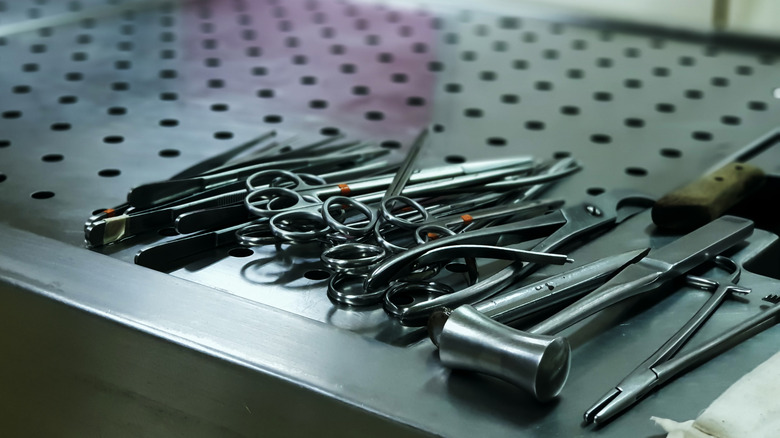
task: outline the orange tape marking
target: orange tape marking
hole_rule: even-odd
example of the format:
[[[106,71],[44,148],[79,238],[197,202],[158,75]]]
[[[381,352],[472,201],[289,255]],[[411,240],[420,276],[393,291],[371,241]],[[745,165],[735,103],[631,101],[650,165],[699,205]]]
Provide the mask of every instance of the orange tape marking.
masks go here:
[[[471,223],[473,221],[473,217],[471,215],[465,214],[461,216],[461,219],[467,224]]]
[[[339,184],[338,187],[340,188],[342,197],[343,196],[348,196],[351,194],[351,190],[348,184]]]

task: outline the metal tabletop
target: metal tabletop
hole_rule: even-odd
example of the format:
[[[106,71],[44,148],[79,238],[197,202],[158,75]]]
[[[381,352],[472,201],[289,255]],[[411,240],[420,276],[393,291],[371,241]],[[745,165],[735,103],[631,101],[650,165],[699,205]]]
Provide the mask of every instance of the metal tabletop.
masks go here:
[[[693,179],[731,153],[777,126],[780,103],[772,94],[778,86],[778,48],[775,44],[594,22],[575,22],[476,8],[464,10],[439,4],[417,5],[315,0],[155,2],[0,0],[0,340],[3,395],[0,399],[0,429],[11,435],[210,436],[301,435],[315,433],[328,436],[512,436],[516,437],[659,436],[649,416],[691,420],[735,380],[772,355],[780,347],[775,329],[767,331],[661,389],[606,427],[594,429],[581,426],[582,411],[680,326],[709,295],[686,287],[659,300],[629,303],[581,323],[567,332],[575,347],[570,380],[557,401],[540,405],[512,386],[485,376],[448,370],[439,363],[435,349],[420,330],[403,327],[379,309],[336,306],[324,293],[328,276],[316,246],[256,247],[250,253],[222,247],[173,272],[161,273],[133,265],[133,255],[146,244],[171,238],[168,229],[93,251],[83,245],[83,222],[92,212],[121,203],[131,186],[168,177],[185,167],[273,128],[283,135],[345,135],[378,143],[399,156],[422,126],[434,126],[431,143],[419,162],[429,165],[522,154],[545,158],[574,156],[585,168],[546,193],[575,203],[613,188],[634,188],[658,196]],[[582,261],[620,250],[662,244],[673,237],[653,234],[649,214],[641,214],[571,256]],[[749,263],[743,282],[777,293],[776,235],[759,230],[734,257]],[[759,303],[755,298],[747,304],[729,300],[701,333],[703,338],[753,313]]]

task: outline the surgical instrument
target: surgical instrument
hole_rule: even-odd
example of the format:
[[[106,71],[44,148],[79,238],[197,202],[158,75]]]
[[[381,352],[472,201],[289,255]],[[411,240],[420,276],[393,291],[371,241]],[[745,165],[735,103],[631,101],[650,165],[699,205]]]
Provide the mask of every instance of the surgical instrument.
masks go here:
[[[329,232],[330,228],[322,219],[321,200],[346,193],[355,196],[355,200],[365,204],[379,201],[384,194],[384,190],[390,182],[388,178],[379,178],[370,180],[320,187],[305,187],[298,191],[285,188],[272,188],[256,190],[250,193],[245,201],[250,211],[261,217],[269,217],[272,229],[283,240],[294,242],[307,242],[320,237]],[[421,171],[412,175],[412,181],[426,177],[429,181],[404,187],[403,196],[432,196],[444,194],[451,188],[471,185],[476,186],[484,182],[491,181],[526,170],[528,165],[524,158],[514,160],[489,160],[492,162],[472,163]],[[445,171],[453,173],[458,172],[459,176],[430,180],[440,176]],[[487,165],[496,166],[496,170],[486,170],[470,174],[470,170],[483,168]],[[306,224],[306,230],[296,229],[297,224]],[[513,161],[523,163],[513,166]],[[313,228],[317,223],[321,225]]]
[[[170,180],[193,177],[222,165],[229,160],[242,152],[275,136],[276,131],[270,131],[248,141],[215,156],[209,157],[188,167],[169,178]],[[128,201],[112,208],[105,209],[90,216],[85,223],[85,230],[97,221],[127,213],[133,209]],[[88,237],[87,242],[89,246],[93,246]]]
[[[180,235],[208,229],[216,229],[233,225],[251,220],[253,216],[248,212],[244,202],[226,206],[193,211],[181,214],[176,218],[173,226]],[[310,183],[319,180],[319,184],[347,180],[353,178],[365,178],[381,170],[385,170],[389,167],[387,161],[381,161],[368,163],[315,176],[311,175],[308,176]],[[236,192],[245,196],[248,191],[245,187]],[[299,174],[298,178],[307,176]],[[242,182],[242,186],[247,185]]]
[[[397,295],[403,295],[405,300],[416,295],[410,294],[411,290],[406,288],[402,288],[390,290],[389,286],[370,290],[366,289],[363,279],[360,279],[360,287],[355,286],[356,281],[347,281],[343,279],[332,279],[328,291],[330,297],[337,301],[353,305],[371,305],[384,301],[387,295],[393,297]],[[539,216],[559,208],[563,202],[559,200],[551,201],[536,201],[525,205],[520,212],[516,211],[515,214],[523,218]],[[439,298],[449,296],[454,292],[451,288],[438,286],[435,282],[429,282],[422,284],[415,281],[412,287],[419,291],[423,291],[427,287],[431,287],[431,291],[426,291],[426,295],[432,295]],[[418,248],[452,237],[441,237],[441,238],[423,245],[411,248],[399,254],[384,261],[371,272],[367,281],[376,273],[379,266],[383,266],[387,263],[407,252],[417,252]],[[487,239],[469,239],[473,243],[493,243]],[[405,273],[411,273],[412,266],[407,266]],[[472,233],[483,232],[487,230],[480,230]],[[342,287],[348,285],[349,291]],[[407,304],[404,300],[399,306]],[[487,233],[490,237],[493,233]],[[344,260],[345,264],[350,260]]]
[[[722,353],[777,323],[777,319],[780,314],[780,296],[772,295],[763,297],[763,301],[772,302],[772,306],[743,321],[702,343],[702,345],[682,355],[643,370],[638,369],[629,376],[634,380],[621,391],[625,398],[630,393],[632,400],[622,399],[617,403],[607,406],[607,411],[600,411],[601,416],[590,411],[585,416],[592,415],[592,421],[598,424],[606,420],[656,388],[661,386],[671,379],[701,364]]]
[[[141,209],[151,207],[224,184],[245,179],[251,175],[263,170],[278,169],[317,173],[340,164],[359,163],[385,155],[390,152],[385,149],[373,149],[367,151],[339,154],[310,158],[295,158],[284,160],[266,162],[221,172],[183,179],[154,182],[141,185],[132,189],[128,195],[128,203]]]
[[[626,267],[598,288],[552,316],[524,331],[516,330],[499,324],[468,306],[462,306],[450,312],[440,330],[436,331],[441,362],[447,367],[472,370],[496,376],[530,392],[541,401],[552,399],[561,391],[567,379],[570,366],[570,347],[565,337],[555,334],[589,316],[626,299],[658,290],[677,278],[741,242],[752,234],[754,224],[749,220],[731,216],[724,216],[659,248],[650,250],[644,257]]]
[[[180,237],[174,240],[164,241],[144,248],[137,252],[134,258],[135,264],[157,270],[164,271],[174,269],[180,266],[182,262],[197,254],[233,243],[237,241],[236,231],[247,226],[247,222],[235,226],[213,231],[207,231]]]
[[[498,194],[489,194],[463,201],[451,202],[444,200],[438,200],[443,203],[426,208],[431,216],[441,211],[449,213],[456,211],[462,211],[460,215],[451,215],[441,219],[435,219],[417,227],[415,234],[418,238],[422,229],[424,231],[429,229],[439,235],[452,235],[456,233],[439,224],[451,225],[455,222],[464,225],[464,229],[472,225],[485,222],[498,216],[513,216],[517,218],[526,218],[535,216],[559,207],[563,201],[540,201],[528,204],[515,204],[507,206],[490,207],[481,209],[468,210],[482,204],[491,204],[499,198]],[[389,242],[385,237],[381,228],[375,226],[374,233],[371,237],[378,244],[368,244],[361,242],[351,242],[341,243],[336,246],[325,251],[322,257],[324,262],[338,273],[342,273],[354,275],[353,268],[360,268],[360,275],[368,275],[366,256],[367,251],[372,254],[371,261],[372,267],[385,258],[385,254],[403,251],[408,249]],[[400,216],[415,216],[415,220],[421,219],[421,215],[416,215],[414,211],[403,211]],[[384,256],[379,259],[372,257],[380,253]],[[401,228],[395,231],[406,231]],[[421,238],[419,243],[424,243]],[[355,246],[354,250],[349,248]]]
[[[212,171],[219,168],[241,153],[267,140],[276,136],[276,131],[270,131],[221,153],[205,159],[188,167],[169,178],[172,180],[192,177]]]
[[[359,237],[371,232],[378,218],[377,213],[362,203],[346,196],[333,196],[324,201],[321,211],[323,220],[332,228],[347,235]],[[384,194],[379,203],[379,212],[384,221],[391,222],[397,225],[407,223],[402,219],[394,217],[391,211],[394,203],[399,202],[411,208],[423,216],[423,221],[428,217],[425,208],[411,198],[401,196],[402,191],[409,181],[415,169],[415,164],[420,152],[425,144],[428,136],[428,129],[426,128],[417,136],[392,180],[385,190]],[[344,224],[335,218],[330,212],[334,203],[342,203],[347,208],[352,207],[363,213],[368,219],[368,223],[357,226]]]
[[[727,275],[717,281],[690,275],[685,278],[688,285],[707,290],[712,289],[712,295],[687,323],[654,353],[637,367],[584,413],[585,423],[604,423],[628,408],[661,383],[657,381],[657,377],[653,370],[658,366],[670,360],[686,343],[710,317],[730,294],[747,294],[751,290],[737,285],[741,272],[740,266],[731,259],[721,256],[716,256],[713,263],[720,269],[725,270]]]
[[[391,282],[409,274],[417,259],[426,252],[439,247],[473,243],[497,245],[506,245],[544,237],[542,241],[533,246],[531,250],[540,252],[553,251],[565,245],[572,245],[583,236],[601,231],[626,219],[630,215],[622,215],[619,210],[625,204],[639,203],[648,204],[652,200],[645,195],[634,191],[613,191],[596,196],[583,203],[559,209],[551,213],[519,222],[496,226],[438,239],[416,247],[390,258],[378,266],[366,280],[365,287],[367,294],[376,294],[387,288]],[[535,268],[534,264],[522,265],[514,263],[484,280],[454,293],[440,296],[427,300],[409,302],[405,296],[403,302],[394,302],[393,293],[385,296],[385,309],[392,315],[400,319],[402,323],[411,325],[424,324],[433,311],[442,307],[454,308],[459,305],[475,303],[498,293],[513,283],[530,274]]]

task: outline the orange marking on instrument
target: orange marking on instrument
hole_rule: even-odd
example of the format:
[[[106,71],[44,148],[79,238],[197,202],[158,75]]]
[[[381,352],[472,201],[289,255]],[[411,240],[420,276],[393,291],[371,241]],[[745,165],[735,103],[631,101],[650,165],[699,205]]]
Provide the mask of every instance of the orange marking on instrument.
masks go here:
[[[427,236],[430,240],[434,240],[439,238],[440,237],[439,234],[431,232],[429,232],[428,234],[427,232]]]
[[[464,223],[468,224],[472,222],[473,221],[473,217],[471,215],[465,214],[461,216],[461,220],[462,219]]]
[[[114,209],[110,208],[105,210],[104,209],[104,213],[108,215],[110,215],[114,213],[115,211]]]
[[[348,196],[351,194],[351,190],[348,184],[338,184],[339,189],[340,188],[342,197],[343,196]]]

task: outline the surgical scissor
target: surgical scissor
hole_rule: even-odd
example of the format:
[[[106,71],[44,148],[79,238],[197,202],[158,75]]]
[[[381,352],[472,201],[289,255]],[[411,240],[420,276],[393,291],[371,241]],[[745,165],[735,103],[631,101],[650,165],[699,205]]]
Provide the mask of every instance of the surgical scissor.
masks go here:
[[[537,252],[552,252],[565,245],[571,245],[584,236],[607,228],[626,219],[639,211],[633,209],[627,213],[618,210],[625,204],[641,204],[648,207],[652,202],[652,198],[636,191],[618,190],[596,196],[582,203],[560,209],[548,214],[515,223],[505,224],[443,238],[418,246],[391,258],[377,267],[365,281],[365,293],[373,295],[389,289],[384,299],[386,310],[406,324],[423,324],[434,310],[443,307],[454,308],[462,304],[475,303],[498,293],[513,283],[533,272],[539,266],[532,263],[515,262],[484,280],[451,294],[433,294],[421,299],[410,300],[407,292],[399,288],[387,289],[392,282],[409,275],[424,255],[431,250],[448,247],[449,254],[454,258],[464,256],[458,246],[465,244],[505,245],[544,238],[528,249]],[[400,300],[396,299],[396,295],[400,295]]]
[[[364,205],[379,202],[384,195],[386,189],[392,181],[392,177],[370,178],[347,183],[313,186],[293,177],[289,177],[290,187],[273,187],[254,190],[245,198],[245,203],[250,212],[260,217],[270,218],[269,224],[273,230],[281,239],[296,242],[304,242],[314,240],[327,234],[331,229],[323,214],[330,214],[330,209],[323,210],[323,202],[332,196],[347,196],[351,198],[350,203],[359,202]],[[500,179],[506,176],[528,171],[533,165],[533,159],[526,157],[521,157],[513,159],[490,160],[424,169],[411,175],[409,181],[414,184],[405,187],[401,194],[408,197],[440,195],[453,188],[468,186],[478,186],[483,183]],[[247,181],[248,185],[260,180],[265,182],[282,177],[285,173],[278,171],[269,171],[253,175]],[[304,230],[297,229],[299,225],[304,225]],[[356,231],[361,229],[357,227],[349,227]]]
[[[244,180],[251,175],[263,170],[280,169],[295,171],[303,171],[315,174],[341,164],[349,163],[353,164],[375,159],[389,153],[387,149],[373,148],[375,149],[339,154],[332,154],[310,158],[304,157],[268,161],[214,173],[204,174],[189,178],[163,181],[145,184],[133,188],[128,195],[128,202],[139,208],[148,208],[178,199],[196,193],[230,183]]]
[[[328,295],[337,302],[353,305],[370,305],[382,302],[386,295],[408,295],[414,289],[427,295],[442,296],[454,293],[452,288],[437,282],[422,281],[405,282],[395,289],[379,289],[367,292],[364,287],[364,276],[368,274],[373,275],[378,264],[384,260],[384,253],[393,251],[395,245],[386,251],[387,243],[377,245],[362,245],[354,250],[349,250],[334,248],[323,253],[323,259],[329,267],[349,273],[345,269],[359,269],[361,278],[339,276],[331,279],[328,289]],[[515,217],[522,218],[538,216],[559,208],[563,202],[559,200],[528,202],[520,206],[506,206]],[[489,252],[495,258],[530,261],[529,252],[501,248],[496,246],[480,245],[479,248],[463,248],[462,256],[468,260],[478,252],[484,254]],[[568,261],[567,257],[551,253],[549,258],[536,258],[538,262],[562,264]],[[439,236],[457,236],[454,232],[447,228],[438,231]],[[427,277],[438,272],[438,268],[431,269],[426,265],[423,277]],[[382,254],[381,260],[373,257],[378,254]],[[381,233],[377,233],[375,237],[381,238]],[[430,260],[431,265],[439,260]],[[431,256],[436,257],[435,249]],[[417,231],[421,228],[426,228],[423,224]],[[401,248],[406,251],[411,249]],[[351,244],[339,245],[346,246]]]

